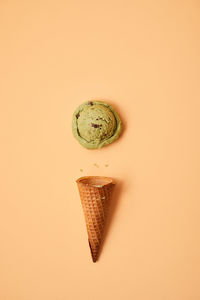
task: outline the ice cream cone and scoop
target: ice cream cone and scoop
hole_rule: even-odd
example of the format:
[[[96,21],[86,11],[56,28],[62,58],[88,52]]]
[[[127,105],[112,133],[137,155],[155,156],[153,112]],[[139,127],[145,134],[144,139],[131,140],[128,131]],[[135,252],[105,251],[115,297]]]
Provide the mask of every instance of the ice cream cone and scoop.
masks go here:
[[[93,100],[95,101],[88,101],[80,105],[74,112],[72,120],[72,131],[74,136],[82,146],[88,149],[99,149],[112,143],[119,138],[122,130],[122,122],[117,112],[113,107],[113,106],[103,101]],[[102,243],[108,209],[112,192],[115,184],[112,178],[100,176],[86,176],[78,179],[77,182],[86,223],[89,244],[93,261],[93,263],[97,261]],[[99,167],[96,163],[95,166]]]
[[[91,252],[93,262],[97,261],[102,242],[106,220],[107,215],[110,201],[112,192],[115,185],[114,181],[111,177],[93,176],[80,177],[82,178],[77,179],[77,183],[82,205],[83,210],[87,229],[88,237],[89,244]]]

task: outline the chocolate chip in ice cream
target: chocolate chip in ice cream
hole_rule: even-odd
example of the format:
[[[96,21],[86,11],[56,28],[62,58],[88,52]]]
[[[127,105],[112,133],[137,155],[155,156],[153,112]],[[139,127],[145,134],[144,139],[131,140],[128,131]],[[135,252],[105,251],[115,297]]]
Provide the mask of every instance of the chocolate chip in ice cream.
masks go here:
[[[99,128],[100,126],[100,125],[92,123],[91,122],[91,126],[95,128]]]

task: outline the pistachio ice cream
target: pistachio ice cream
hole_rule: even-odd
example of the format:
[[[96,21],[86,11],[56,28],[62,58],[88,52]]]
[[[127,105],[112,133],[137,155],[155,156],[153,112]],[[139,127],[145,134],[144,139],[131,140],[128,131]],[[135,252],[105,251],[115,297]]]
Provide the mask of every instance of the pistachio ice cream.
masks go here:
[[[88,101],[79,106],[76,110],[73,115],[72,127],[73,133],[75,137],[84,148],[93,149],[100,148],[111,143],[116,140],[119,136],[121,132],[122,126],[121,121],[117,113],[111,105],[101,101]]]

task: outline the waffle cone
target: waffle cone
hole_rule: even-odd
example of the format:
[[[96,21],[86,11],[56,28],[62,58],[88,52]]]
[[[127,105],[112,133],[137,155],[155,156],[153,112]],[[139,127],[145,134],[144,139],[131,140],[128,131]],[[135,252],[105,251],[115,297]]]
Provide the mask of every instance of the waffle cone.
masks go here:
[[[114,185],[113,179],[108,177],[94,176],[88,176],[80,178],[76,181],[78,186],[79,191],[87,228],[88,238],[90,248],[93,262],[97,261],[103,237],[103,234],[111,195]]]

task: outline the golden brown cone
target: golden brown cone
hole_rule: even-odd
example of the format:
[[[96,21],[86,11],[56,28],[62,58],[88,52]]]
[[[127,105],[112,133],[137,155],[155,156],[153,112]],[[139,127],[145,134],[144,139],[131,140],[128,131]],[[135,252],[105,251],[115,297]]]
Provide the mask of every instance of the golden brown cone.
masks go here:
[[[96,262],[98,258],[99,252],[101,246],[107,213],[111,196],[112,191],[114,186],[114,182],[112,178],[99,176],[87,176],[79,178],[76,182],[77,182],[86,223],[89,244],[93,261]]]

